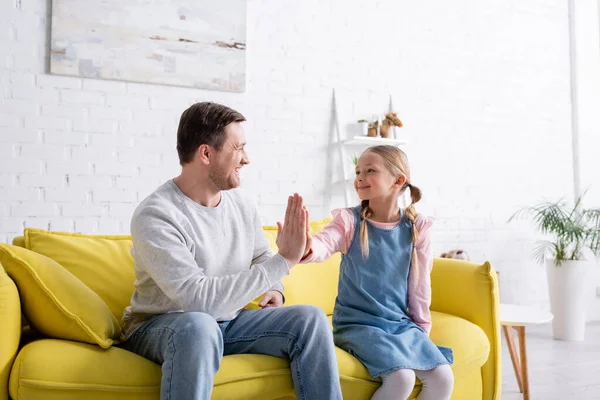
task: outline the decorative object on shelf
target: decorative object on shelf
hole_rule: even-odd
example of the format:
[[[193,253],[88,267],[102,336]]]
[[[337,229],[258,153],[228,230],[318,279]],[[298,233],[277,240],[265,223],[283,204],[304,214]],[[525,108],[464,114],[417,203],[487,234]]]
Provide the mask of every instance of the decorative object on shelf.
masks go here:
[[[533,253],[538,262],[546,265],[548,283],[552,313],[555,317],[553,321],[553,335],[555,339],[583,341],[585,332],[585,324],[586,296],[592,288],[587,278],[590,267],[594,264],[594,260],[587,260],[584,253],[587,249],[597,257],[600,257],[600,209],[582,209],[582,203],[583,194],[577,197],[573,206],[562,200],[553,203],[548,202],[519,210],[510,218],[509,222],[518,217],[531,217],[535,223],[536,228],[541,234],[552,236],[552,239],[540,242]]]
[[[358,159],[359,157],[355,154],[354,154],[351,159],[352,159],[353,166],[356,167],[358,163]]]
[[[366,136],[368,135],[368,127],[369,125],[368,120],[364,119],[360,119],[362,120],[358,120],[359,130],[359,135]]]
[[[454,249],[446,253],[441,253],[440,258],[458,259],[462,260],[469,261],[469,257],[466,251],[461,249]]]
[[[397,116],[397,113],[389,111],[386,115],[385,113],[385,118],[382,122],[380,130],[380,135],[384,138],[388,138],[389,136],[389,131],[391,126],[402,127],[403,125],[401,121]]]
[[[379,121],[376,117],[372,120],[373,121],[368,123],[368,132],[367,136],[370,137],[376,137],[378,136],[379,126]]]
[[[228,0],[224,6],[221,0],[198,1],[192,0],[180,0],[175,2],[170,0],[131,0],[124,3],[119,0],[88,1],[72,0],[52,0],[50,72],[54,74],[93,78],[180,86],[223,91],[244,92],[246,85],[246,0]]]

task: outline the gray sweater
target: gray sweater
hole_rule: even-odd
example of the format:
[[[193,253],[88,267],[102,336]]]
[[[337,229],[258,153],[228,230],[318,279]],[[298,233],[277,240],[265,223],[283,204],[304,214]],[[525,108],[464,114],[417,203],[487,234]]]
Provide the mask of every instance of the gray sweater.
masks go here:
[[[289,268],[284,258],[270,249],[268,240],[263,232],[256,207],[237,190],[221,191],[221,202],[214,208],[205,207],[188,198],[171,179],[164,184],[142,202],[134,212],[131,223],[131,232],[133,243],[132,253],[135,263],[135,287],[130,306],[125,309],[123,320],[126,337],[130,336],[144,321],[154,315],[182,311],[197,311],[207,313],[220,322],[234,319],[245,305],[270,289],[284,291],[280,279],[289,273]]]

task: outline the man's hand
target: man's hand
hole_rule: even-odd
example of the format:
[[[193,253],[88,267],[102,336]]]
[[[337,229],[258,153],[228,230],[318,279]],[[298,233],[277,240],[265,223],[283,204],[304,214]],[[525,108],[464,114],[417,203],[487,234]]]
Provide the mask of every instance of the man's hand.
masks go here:
[[[258,304],[262,308],[275,307],[279,307],[283,305],[283,297],[280,291],[272,290],[265,293]]]
[[[303,198],[296,193],[288,198],[288,203],[285,216],[284,225],[277,221],[278,231],[276,241],[279,250],[279,254],[286,260],[290,268],[297,264],[303,256],[306,249],[307,213],[303,205]]]

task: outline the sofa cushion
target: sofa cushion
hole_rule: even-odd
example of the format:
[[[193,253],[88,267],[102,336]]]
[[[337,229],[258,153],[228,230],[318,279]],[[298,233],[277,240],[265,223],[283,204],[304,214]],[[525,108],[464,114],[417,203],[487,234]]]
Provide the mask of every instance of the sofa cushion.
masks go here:
[[[17,285],[25,315],[31,324],[46,336],[85,342],[99,345],[104,348],[110,347],[114,341],[120,339],[121,331],[119,323],[101,298],[72,274],[53,260],[45,256],[23,248],[6,244],[0,244],[0,261],[9,275]]]
[[[114,346],[107,350],[81,343],[49,339],[31,342],[21,350],[13,366],[10,378],[10,396],[24,400],[41,398],[70,400],[82,398],[109,399],[158,399],[161,375],[159,366],[137,355]],[[225,355],[214,382],[213,399],[274,399],[293,395],[294,391],[289,362],[285,359],[262,355]],[[485,362],[489,353],[489,344],[485,335],[479,327],[463,319],[447,314],[432,312],[433,325],[432,338],[436,343],[453,348],[456,362],[452,367],[456,381],[475,375],[480,378],[481,367]],[[369,399],[380,384],[381,379],[371,379],[365,367],[355,358],[341,349],[336,347],[336,353],[343,395],[344,399]],[[421,384],[417,379],[415,388],[409,398],[413,399],[418,394]]]
[[[341,257],[340,253],[336,253],[329,259],[320,263],[316,263],[298,264],[291,269],[290,275],[283,278],[284,290],[287,305],[308,304],[312,304],[317,306],[324,310],[327,315],[332,315],[334,304],[337,293],[337,289]],[[273,250],[278,251],[275,241],[277,234],[277,226],[265,226],[263,228]],[[310,223],[310,230],[313,235],[321,231],[331,221],[331,217],[320,221],[314,221]]]
[[[118,400],[123,399],[158,399],[161,380],[161,370],[160,366],[133,353],[114,346],[105,351],[95,346],[80,343],[50,339],[45,339],[30,343],[21,350],[13,366],[10,378],[9,390],[12,397],[24,400],[43,398],[64,400],[85,398]],[[271,399],[293,395],[294,391],[289,362],[285,359],[262,355],[246,355],[225,356],[214,381],[213,399],[243,398],[252,400]]]
[[[106,236],[56,232],[27,228],[24,234],[26,248],[53,259],[69,271],[103,299],[115,317],[120,320],[124,310],[130,303],[135,278],[133,264],[133,259],[130,253],[132,245],[131,236]]]

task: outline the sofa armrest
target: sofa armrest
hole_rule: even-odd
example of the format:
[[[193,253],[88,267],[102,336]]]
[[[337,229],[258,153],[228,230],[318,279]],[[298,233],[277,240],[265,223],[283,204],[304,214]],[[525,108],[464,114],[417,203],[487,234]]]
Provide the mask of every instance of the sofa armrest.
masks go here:
[[[0,263],[0,320],[2,322],[0,330],[0,400],[8,400],[8,381],[11,369],[18,350],[21,332],[21,311],[19,294],[16,285],[6,273]]]
[[[490,345],[490,354],[488,360],[482,368],[483,388],[483,399],[488,400],[500,399],[501,387],[501,344],[499,310],[499,298],[497,274],[488,262],[477,264],[460,260],[435,258],[431,275],[432,299],[431,310],[454,315],[465,319],[479,326],[488,337]]]

